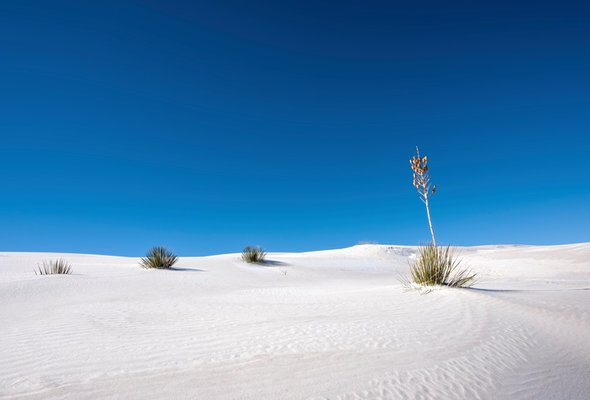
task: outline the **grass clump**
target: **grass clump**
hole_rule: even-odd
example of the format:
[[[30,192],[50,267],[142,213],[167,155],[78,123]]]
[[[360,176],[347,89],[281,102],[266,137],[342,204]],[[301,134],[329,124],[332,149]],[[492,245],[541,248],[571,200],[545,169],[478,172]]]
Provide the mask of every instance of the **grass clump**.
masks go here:
[[[256,263],[261,264],[265,262],[266,253],[261,247],[257,246],[246,246],[242,253],[242,260],[248,263]]]
[[[427,286],[431,286],[440,285],[452,287],[469,287],[475,283],[476,274],[467,269],[460,266],[461,261],[455,254],[454,249],[449,246],[443,247],[437,246],[433,244],[418,247],[418,257],[414,263],[410,266],[411,281],[415,284]]]
[[[153,247],[147,252],[146,256],[141,258],[140,264],[143,268],[150,269],[169,269],[177,262],[178,258],[176,255],[164,247]]]
[[[66,261],[61,259],[54,260],[44,261],[40,264],[37,265],[37,270],[35,270],[35,275],[43,275],[66,274],[71,274],[72,270],[71,268],[71,264]]]

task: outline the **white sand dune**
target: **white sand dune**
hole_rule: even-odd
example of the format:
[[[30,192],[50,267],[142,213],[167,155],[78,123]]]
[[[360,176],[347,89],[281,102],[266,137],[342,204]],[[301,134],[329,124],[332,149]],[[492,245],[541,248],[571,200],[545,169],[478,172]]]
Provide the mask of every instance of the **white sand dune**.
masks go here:
[[[427,294],[404,290],[397,278],[407,273],[408,262],[415,254],[415,247],[363,245],[345,249],[305,253],[271,253],[268,267],[241,263],[238,254],[180,258],[175,271],[145,270],[137,266],[137,258],[68,254],[26,253],[0,253],[0,397],[8,399],[490,399],[590,399],[590,243],[559,246],[486,246],[461,249],[465,262],[481,275],[475,289],[440,289]],[[38,261],[63,257],[73,264],[73,276],[34,276],[33,269]]]

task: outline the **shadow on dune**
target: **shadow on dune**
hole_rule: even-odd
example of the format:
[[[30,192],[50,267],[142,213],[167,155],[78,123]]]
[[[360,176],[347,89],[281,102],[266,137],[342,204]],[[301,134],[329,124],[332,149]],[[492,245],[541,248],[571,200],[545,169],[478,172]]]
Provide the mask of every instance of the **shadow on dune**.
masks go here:
[[[265,260],[265,261],[260,264],[260,265],[265,266],[287,266],[291,264],[289,264],[281,261],[273,260]]]
[[[206,272],[206,270],[199,269],[199,268],[181,267],[173,267],[168,270],[173,271],[180,271],[197,272]]]
[[[590,288],[564,288],[558,289],[560,288],[554,289],[498,289],[476,288],[471,287],[469,288],[463,288],[468,290],[482,292],[502,293],[509,292],[538,292],[561,291],[581,291],[590,290]]]

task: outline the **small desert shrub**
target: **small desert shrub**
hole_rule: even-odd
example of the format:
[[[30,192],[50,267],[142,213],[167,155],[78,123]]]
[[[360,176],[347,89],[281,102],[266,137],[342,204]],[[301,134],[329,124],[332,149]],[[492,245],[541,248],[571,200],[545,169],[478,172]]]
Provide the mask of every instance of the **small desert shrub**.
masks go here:
[[[175,264],[178,259],[176,255],[164,247],[152,247],[148,252],[145,257],[141,258],[140,263],[141,266],[148,269],[156,268],[159,269],[169,269]]]
[[[66,260],[61,259],[54,260],[44,261],[40,264],[37,265],[37,270],[34,271],[38,275],[68,274],[71,274],[71,265]]]
[[[416,284],[430,286],[437,285],[441,285],[453,287],[469,287],[475,282],[476,274],[471,272],[469,269],[460,267],[461,260],[455,255],[454,250],[450,246],[442,247],[429,244],[418,247],[418,256],[416,260],[410,267],[411,281]]]
[[[242,260],[248,263],[265,263],[266,252],[260,247],[246,246],[242,253]]]

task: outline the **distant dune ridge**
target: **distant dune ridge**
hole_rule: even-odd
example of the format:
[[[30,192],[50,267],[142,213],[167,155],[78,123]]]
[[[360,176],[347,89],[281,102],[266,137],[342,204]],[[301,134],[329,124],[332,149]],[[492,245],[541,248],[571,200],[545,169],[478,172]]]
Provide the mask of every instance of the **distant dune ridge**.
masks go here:
[[[408,265],[416,255],[416,247],[366,244],[343,249],[301,253],[267,253],[265,264],[245,264],[240,253],[203,257],[180,257],[170,270],[140,268],[138,258],[72,254],[32,253],[0,253],[0,399],[90,399],[107,398],[142,399],[418,399],[586,399],[590,390],[590,251],[590,243],[555,246],[486,246],[458,248],[464,263],[479,275],[477,284],[471,289],[440,288],[427,293],[405,289],[398,278],[408,274]],[[72,265],[72,275],[34,275],[36,265],[50,259],[64,259]]]

